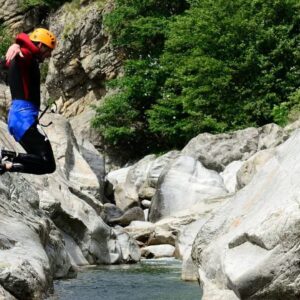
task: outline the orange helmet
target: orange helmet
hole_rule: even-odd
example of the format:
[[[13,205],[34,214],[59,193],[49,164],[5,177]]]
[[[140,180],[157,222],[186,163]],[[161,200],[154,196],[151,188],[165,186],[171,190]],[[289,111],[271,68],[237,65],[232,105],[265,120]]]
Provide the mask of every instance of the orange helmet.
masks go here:
[[[56,45],[56,39],[55,35],[46,29],[42,28],[37,28],[31,33],[29,35],[30,40],[36,42],[40,42],[52,49],[54,49]]]

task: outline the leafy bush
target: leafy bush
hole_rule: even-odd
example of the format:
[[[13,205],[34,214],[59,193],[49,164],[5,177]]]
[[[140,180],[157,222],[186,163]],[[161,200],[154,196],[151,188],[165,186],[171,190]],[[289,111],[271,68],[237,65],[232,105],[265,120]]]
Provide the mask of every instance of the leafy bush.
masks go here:
[[[96,113],[96,117],[92,123],[94,127],[98,128],[108,146],[123,153],[124,148],[128,154],[133,156],[142,155],[150,151],[161,148],[165,141],[158,139],[155,133],[149,132],[146,112],[160,96],[160,86],[162,86],[165,79],[159,63],[159,57],[163,51],[168,25],[173,15],[183,10],[188,5],[183,1],[177,0],[173,2],[153,0],[149,1],[139,0],[134,0],[130,2],[122,0],[116,0],[116,10],[106,18],[105,22],[109,28],[114,39],[115,46],[119,48],[128,59],[124,64],[125,76],[110,83],[110,86],[119,90],[119,93],[108,98],[103,105],[97,108]]]
[[[0,57],[3,57],[5,54],[12,41],[12,37],[4,26],[0,26]]]
[[[134,0],[130,1],[122,0],[115,0],[116,8],[111,14],[106,17],[105,24],[108,26],[113,38],[114,43],[125,51],[127,57],[134,58],[146,57],[150,55],[160,55],[163,48],[166,34],[168,21],[172,16],[182,12],[188,7],[187,2],[178,0],[173,1],[165,0]]]
[[[293,93],[292,93],[288,100],[288,102],[284,102],[274,108],[274,118],[277,123],[281,125],[285,125],[290,122],[294,122],[300,118],[300,89],[298,89]]]
[[[223,0],[213,1],[209,0],[196,1],[192,8],[183,16],[178,17],[176,21],[170,25],[170,29],[164,53],[161,58],[161,63],[168,73],[168,77],[163,88],[163,97],[149,112],[150,129],[173,140],[178,136],[186,136],[183,142],[197,134],[204,131],[215,132],[237,129],[243,127],[261,125],[274,121],[274,106],[283,108],[282,103],[287,102],[289,97],[299,85],[300,81],[299,48],[300,38],[299,15],[300,9],[298,1],[282,0],[271,1],[259,0],[237,0],[233,1]],[[181,115],[177,105],[173,108],[173,114],[176,118],[177,122],[170,123],[165,119],[164,108],[172,106],[171,102],[179,103],[181,108]],[[184,126],[177,126],[180,122]],[[168,114],[172,115],[169,109]]]
[[[55,8],[64,3],[70,1],[62,0],[23,0],[22,2],[22,6],[24,10],[26,10],[36,6],[46,6],[51,8],[53,7]]]
[[[134,154],[183,146],[190,138],[204,131],[213,133],[234,130],[250,126],[258,126],[275,121],[283,125],[288,120],[290,109],[297,111],[296,97],[300,81],[300,2],[295,0],[189,0],[190,7],[182,1],[134,0],[129,2],[119,0],[115,10],[106,20],[116,44],[130,60],[125,64],[125,76],[115,82],[113,86],[121,92],[108,100],[117,103],[126,102],[127,109],[119,113],[130,116],[125,118],[133,130],[120,131],[112,137],[106,133],[112,128],[119,128],[119,114],[110,114],[109,119],[105,117],[110,104],[105,104],[97,110],[96,118],[103,123],[94,123],[104,137],[107,144],[122,149],[122,144],[140,142],[138,150]],[[143,145],[147,145],[147,149],[140,149]]]

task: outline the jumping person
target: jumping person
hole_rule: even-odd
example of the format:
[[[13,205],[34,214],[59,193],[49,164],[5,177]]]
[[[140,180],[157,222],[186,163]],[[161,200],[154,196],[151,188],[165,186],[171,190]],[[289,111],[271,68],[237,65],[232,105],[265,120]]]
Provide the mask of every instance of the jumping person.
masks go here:
[[[56,166],[51,145],[46,135],[39,124],[38,119],[40,108],[40,76],[39,63],[43,62],[45,58],[49,58],[56,45],[56,38],[54,34],[43,28],[37,28],[31,34],[20,33],[16,38],[16,43],[10,46],[6,55],[6,64],[8,68],[8,83],[10,88],[12,100],[8,116],[8,128],[10,133],[16,141],[20,143],[27,153],[18,153],[1,149],[1,156],[0,173],[9,172],[18,172],[36,174],[41,174],[54,173]]]

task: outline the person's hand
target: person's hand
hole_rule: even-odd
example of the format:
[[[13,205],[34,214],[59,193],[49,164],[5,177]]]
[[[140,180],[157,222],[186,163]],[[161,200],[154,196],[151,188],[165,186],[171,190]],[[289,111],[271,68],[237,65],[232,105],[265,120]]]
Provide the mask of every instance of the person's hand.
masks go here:
[[[21,57],[24,57],[22,53],[19,45],[17,44],[12,44],[8,49],[6,55],[6,61],[9,62],[14,59],[15,56],[18,55]]]

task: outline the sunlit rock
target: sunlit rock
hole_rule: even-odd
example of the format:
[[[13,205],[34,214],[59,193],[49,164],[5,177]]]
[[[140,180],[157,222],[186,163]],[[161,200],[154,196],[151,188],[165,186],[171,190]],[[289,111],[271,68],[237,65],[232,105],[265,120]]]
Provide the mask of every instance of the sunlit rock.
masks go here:
[[[183,155],[178,158],[165,169],[159,180],[157,191],[152,200],[150,210],[149,219],[151,222],[155,222],[163,218],[170,216],[187,209],[196,204],[202,201],[214,198],[225,196],[228,192],[225,187],[221,176],[215,171],[206,169],[200,162],[189,156],[183,156]]]
[[[299,295],[298,267],[299,255],[298,251],[299,229],[299,207],[300,179],[296,174],[300,173],[299,152],[300,131],[296,131],[286,142],[276,148],[274,153],[256,173],[249,184],[237,193],[234,197],[215,212],[213,217],[208,220],[200,229],[193,245],[193,258],[197,264],[200,278],[204,286],[204,299],[212,299],[210,291],[223,295],[223,299],[234,292],[237,298],[245,299],[249,298],[264,299],[297,299]]]
[[[168,257],[172,257],[174,256],[175,248],[174,246],[166,244],[167,245],[158,245],[148,246],[141,249],[142,256],[149,258],[157,258]]]
[[[274,147],[280,144],[288,138],[289,134],[283,129],[277,125],[273,124],[269,124],[259,128],[249,128],[231,133],[220,134],[212,135],[214,134],[205,133],[201,134],[194,138],[186,145],[182,151],[182,154],[193,156],[198,160],[206,167],[221,172],[230,162],[248,159],[258,151],[265,149]]]

